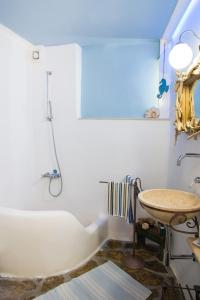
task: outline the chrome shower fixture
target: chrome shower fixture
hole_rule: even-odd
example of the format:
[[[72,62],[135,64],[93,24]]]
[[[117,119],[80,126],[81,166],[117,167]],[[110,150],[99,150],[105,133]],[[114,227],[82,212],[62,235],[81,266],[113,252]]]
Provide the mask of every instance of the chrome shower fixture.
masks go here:
[[[52,106],[49,93],[49,76],[53,75],[52,74],[52,72],[51,71],[47,71],[46,73],[47,77],[47,115],[46,119],[51,122],[53,118]]]
[[[54,179],[62,177],[61,176],[61,174],[55,169],[50,173],[51,172],[47,172],[43,174],[42,175],[43,178],[49,178]]]
[[[57,197],[60,195],[61,195],[63,187],[63,181],[62,176],[61,169],[57,152],[55,137],[54,131],[53,116],[53,111],[50,97],[50,93],[49,89],[50,85],[49,78],[52,74],[52,72],[50,71],[46,71],[46,93],[47,101],[46,99],[47,105],[47,111],[46,120],[50,122],[50,129],[52,137],[53,146],[54,154],[57,166],[56,165],[57,169],[55,169],[51,172],[47,172],[43,174],[42,173],[42,178],[48,178],[49,180],[49,194],[53,197]],[[52,181],[56,179],[59,179],[60,181],[60,185],[59,189],[57,193],[54,193],[51,188],[52,182]]]
[[[47,120],[51,122],[53,118],[52,107],[51,101],[48,101],[47,106]]]

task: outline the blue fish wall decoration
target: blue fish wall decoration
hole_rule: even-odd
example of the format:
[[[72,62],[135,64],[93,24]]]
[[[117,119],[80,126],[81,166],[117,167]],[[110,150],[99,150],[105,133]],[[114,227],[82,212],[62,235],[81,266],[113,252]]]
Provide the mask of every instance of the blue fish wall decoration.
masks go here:
[[[161,99],[164,93],[167,93],[169,89],[169,85],[167,85],[167,83],[166,79],[162,78],[162,79],[159,83],[159,94],[157,96],[158,99]]]

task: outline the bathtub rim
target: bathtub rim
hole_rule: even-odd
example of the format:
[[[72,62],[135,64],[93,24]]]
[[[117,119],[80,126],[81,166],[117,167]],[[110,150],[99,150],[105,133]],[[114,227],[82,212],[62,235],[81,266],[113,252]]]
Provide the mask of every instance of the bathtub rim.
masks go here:
[[[71,272],[74,271],[83,266],[89,261],[90,261],[93,256],[99,251],[108,240],[110,240],[107,236],[100,244],[97,249],[90,254],[86,259],[79,264],[78,264],[73,268],[64,270],[64,271],[54,273],[48,276],[43,276],[41,275],[30,277],[29,276],[25,277],[18,276],[7,273],[0,273],[0,277],[4,279],[9,279],[22,281],[25,280],[35,280],[40,279],[44,280],[48,279],[52,277],[66,275]]]
[[[51,215],[55,216],[57,212],[60,216],[61,213],[66,216],[69,215],[73,216],[76,220],[89,234],[93,234],[94,232],[99,230],[100,235],[101,233],[101,229],[103,233],[103,228],[104,226],[108,227],[108,224],[109,220],[108,215],[104,214],[99,214],[95,221],[86,226],[83,225],[72,213],[65,210],[37,210],[39,211],[33,210],[35,211],[29,210],[23,210],[12,208],[4,207],[0,206],[0,209],[2,214],[19,216],[23,215],[24,216],[39,216],[44,213],[51,217]],[[106,234],[102,235],[102,241],[99,243],[97,248],[93,251],[83,260],[72,268],[63,270],[56,272],[53,273],[49,275],[43,275],[23,276],[10,273],[6,273],[0,272],[0,277],[4,279],[6,278],[9,279],[22,281],[25,280],[33,280],[42,279],[44,280],[55,276],[59,276],[66,275],[71,272],[76,270],[86,264],[102,247],[107,241],[109,239],[108,235],[108,231],[107,230]]]

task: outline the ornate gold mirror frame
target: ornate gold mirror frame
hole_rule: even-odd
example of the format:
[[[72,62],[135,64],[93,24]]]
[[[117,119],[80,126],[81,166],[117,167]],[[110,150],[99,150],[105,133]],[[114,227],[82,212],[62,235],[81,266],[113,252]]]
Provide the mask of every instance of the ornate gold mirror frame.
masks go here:
[[[195,114],[194,101],[194,91],[196,84],[200,78],[200,54],[189,67],[187,71],[183,72],[177,71],[176,74],[175,93],[176,91],[176,117],[174,125],[175,125],[176,134],[175,135],[177,140],[178,135],[183,132],[189,135],[187,139],[195,138],[196,140],[198,134],[200,134],[200,119],[196,118]]]

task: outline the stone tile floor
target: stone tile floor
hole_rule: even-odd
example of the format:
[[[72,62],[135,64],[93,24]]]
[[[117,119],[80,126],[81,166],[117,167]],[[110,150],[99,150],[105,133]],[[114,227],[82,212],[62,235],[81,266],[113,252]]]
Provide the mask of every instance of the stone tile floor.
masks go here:
[[[145,261],[145,265],[144,269],[136,269],[132,270],[125,266],[123,260],[125,255],[131,252],[131,243],[109,240],[104,246],[87,264],[72,272],[62,275],[54,276],[44,279],[25,280],[19,279],[0,277],[0,300],[30,300],[49,290],[82,274],[109,260],[113,262],[141,283],[150,289],[152,293],[148,300],[182,300],[178,290],[168,289],[164,297],[161,296],[162,286],[172,286],[177,283],[170,269],[165,267],[157,258],[155,251],[140,249],[136,250],[138,256],[142,257]]]

